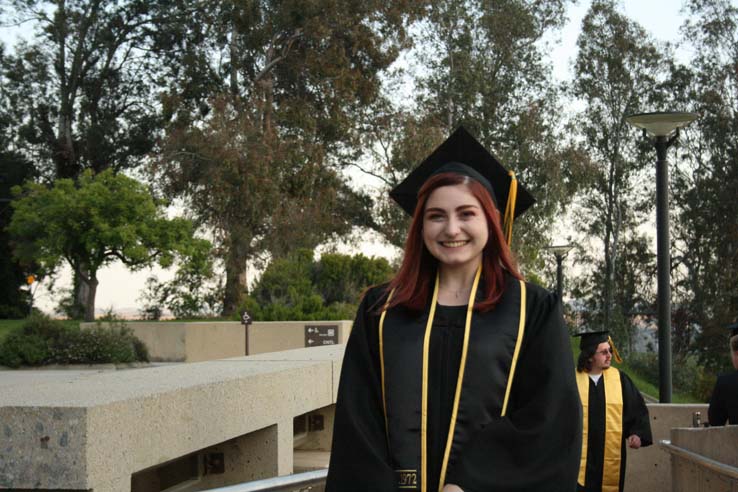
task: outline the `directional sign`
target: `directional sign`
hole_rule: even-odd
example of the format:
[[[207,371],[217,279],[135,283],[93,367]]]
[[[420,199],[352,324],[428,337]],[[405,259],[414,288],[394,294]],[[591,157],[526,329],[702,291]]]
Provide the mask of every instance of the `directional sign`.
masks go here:
[[[305,325],[305,347],[311,347],[329,345],[334,345],[338,343],[338,325]]]

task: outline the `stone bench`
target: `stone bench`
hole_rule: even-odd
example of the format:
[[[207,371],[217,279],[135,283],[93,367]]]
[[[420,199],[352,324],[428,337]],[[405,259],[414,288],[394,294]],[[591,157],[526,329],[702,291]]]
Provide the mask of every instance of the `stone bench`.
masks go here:
[[[70,371],[67,376],[57,371],[46,376],[44,371],[0,371],[0,488],[149,492],[166,488],[173,483],[183,484],[176,490],[196,490],[291,473],[293,469],[293,455],[295,418],[334,405],[344,345],[334,345],[204,362],[108,372]],[[332,428],[332,415],[327,415],[325,430]]]

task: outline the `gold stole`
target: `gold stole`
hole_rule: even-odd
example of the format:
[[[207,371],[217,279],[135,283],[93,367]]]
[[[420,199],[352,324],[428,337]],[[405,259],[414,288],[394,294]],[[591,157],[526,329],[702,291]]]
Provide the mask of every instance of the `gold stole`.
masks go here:
[[[621,460],[622,430],[623,403],[621,382],[619,372],[616,368],[612,367],[603,371],[602,376],[602,382],[605,386],[605,444],[603,464],[602,492],[619,492],[619,487]],[[576,373],[576,379],[583,410],[583,422],[582,449],[578,482],[582,487],[585,483],[589,419],[588,399],[589,395],[589,374],[584,371]]]
[[[451,419],[439,482],[439,492],[443,489],[456,423],[467,357],[472,315],[476,297],[476,293],[481,275],[481,265],[476,272],[467,306],[465,328],[459,372],[456,387]],[[428,492],[427,479],[427,433],[428,357],[431,331],[436,308],[439,286],[439,275],[437,274],[424,336],[422,382],[421,427],[421,492]],[[520,313],[517,338],[510,369],[501,415],[505,416],[524,334],[526,319],[526,286],[524,281],[520,280]],[[387,419],[386,390],[384,355],[384,321],[387,310],[386,306],[394,293],[394,289],[389,295],[380,318],[378,330],[379,336],[379,347],[382,395],[386,436],[389,447],[389,428]],[[415,484],[408,486],[399,486],[399,488],[415,488]],[[399,472],[417,472],[414,470],[395,470]]]

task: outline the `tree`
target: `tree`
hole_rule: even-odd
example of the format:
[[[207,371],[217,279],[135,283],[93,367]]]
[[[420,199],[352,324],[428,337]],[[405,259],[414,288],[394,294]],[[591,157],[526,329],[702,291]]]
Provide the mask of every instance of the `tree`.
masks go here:
[[[11,220],[12,210],[10,205],[11,199],[11,188],[33,177],[34,169],[22,156],[12,152],[0,152],[0,318],[20,318],[29,313],[29,292],[19,287],[26,285],[26,279],[32,269],[26,269],[13,258],[11,252],[10,238],[5,229]]]
[[[672,96],[675,106],[698,112],[701,117],[681,134],[677,172],[673,176],[674,202],[678,207],[675,221],[673,255],[675,283],[674,295],[681,308],[679,328],[687,332],[677,337],[690,341],[688,348],[697,353],[703,364],[715,372],[729,369],[724,326],[738,318],[738,203],[738,122],[738,9],[730,1],[689,0],[686,4],[688,20],[683,27],[683,35],[694,47],[693,58],[687,66],[673,64],[670,79],[664,90]]]
[[[354,225],[372,225],[367,209],[370,199],[347,186],[337,164],[355,159],[356,128],[362,111],[377,98],[381,81],[379,75],[396,58],[404,38],[404,24],[420,2],[410,1],[397,2],[336,0],[328,2],[225,2],[203,5],[203,22],[184,25],[185,36],[162,34],[162,42],[175,40],[179,49],[169,51],[173,58],[170,90],[165,99],[165,113],[171,120],[155,171],[168,195],[186,197],[196,219],[214,229],[226,270],[224,314],[234,313],[243,290],[247,262],[260,258],[279,257],[295,247],[311,248],[337,234],[349,232]]]
[[[462,123],[509,168],[513,170],[538,199],[538,205],[524,216],[515,231],[513,247],[522,263],[532,272],[539,267],[538,252],[547,242],[548,231],[575,188],[573,176],[581,166],[581,157],[574,146],[569,144],[558,125],[560,109],[557,90],[551,80],[551,67],[544,63],[544,36],[563,25],[567,0],[522,1],[444,0],[432,3],[421,26],[416,53],[425,70],[414,79],[418,89],[410,106],[396,112],[386,109],[370,126],[372,134],[377,136],[375,166],[367,171],[384,178],[388,188],[393,187],[457,126]],[[386,201],[381,203],[379,216],[383,218],[383,231],[393,244],[401,246],[405,236],[407,221],[395,207]]]
[[[95,297],[98,284],[97,273],[100,268],[118,260],[133,270],[144,268],[155,262],[164,267],[170,266],[177,255],[188,256],[209,247],[209,242],[192,237],[193,230],[191,222],[183,218],[166,219],[162,203],[157,203],[144,185],[126,176],[107,170],[94,176],[91,171],[85,171],[76,183],[70,179],[57,179],[51,188],[32,182],[14,189],[15,198],[12,204],[14,211],[8,230],[13,239],[15,256],[22,262],[36,262],[44,272],[52,273],[65,261],[90,292],[85,303],[84,320],[94,321]]]
[[[572,93],[586,106],[573,122],[580,129],[583,145],[591,160],[588,181],[582,187],[580,218],[578,224],[580,231],[598,241],[601,254],[591,258],[592,267],[587,279],[590,305],[596,314],[595,321],[597,325],[611,330],[624,339],[630,339],[629,319],[634,306],[645,304],[640,297],[649,293],[632,289],[629,285],[643,284],[644,280],[624,281],[638,274],[650,271],[646,267],[628,262],[626,256],[643,261],[651,260],[647,254],[633,255],[640,249],[630,250],[631,246],[643,244],[645,240],[638,231],[638,226],[645,222],[653,204],[653,190],[645,186],[653,180],[647,178],[646,164],[652,162],[652,155],[643,155],[644,147],[638,149],[631,130],[625,121],[627,115],[641,111],[655,102],[651,97],[661,80],[665,57],[642,28],[617,11],[615,2],[611,0],[595,0],[584,18],[579,39]]]
[[[311,250],[299,249],[282,258],[271,262],[244,302],[244,307],[254,319],[263,321],[270,320],[302,320],[351,319],[354,315],[362,293],[368,287],[388,281],[393,273],[389,264],[384,258],[368,258],[363,255],[324,254],[316,261]]]
[[[156,73],[156,57],[151,56],[151,31],[166,20],[157,2],[97,0],[4,0],[0,5],[7,8],[3,20],[5,24],[31,23],[35,28],[34,41],[17,43],[14,55],[3,57],[0,77],[18,129],[13,143],[50,178],[76,178],[86,168],[97,172],[110,168],[118,170],[135,166],[151,151],[159,127],[159,117],[152,101],[153,87],[150,81]]]

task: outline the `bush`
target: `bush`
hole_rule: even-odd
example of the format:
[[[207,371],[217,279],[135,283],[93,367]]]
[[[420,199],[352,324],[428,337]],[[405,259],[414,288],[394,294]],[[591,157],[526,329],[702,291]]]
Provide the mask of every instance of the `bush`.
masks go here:
[[[713,388],[716,376],[700,364],[696,356],[691,355],[674,360],[672,368],[672,383],[674,392],[690,396],[698,401],[704,402],[708,401]],[[658,355],[654,353],[631,353],[627,359],[628,366],[644,378],[657,384],[659,380],[659,372]]]
[[[68,327],[61,323],[42,316],[35,316],[30,318],[18,329],[10,333],[0,344],[0,364],[12,367],[18,367],[22,365],[34,366],[52,364],[128,363],[138,361],[148,361],[148,351],[144,344],[132,334],[131,330],[120,321],[112,320],[109,327],[104,328],[100,325],[90,330],[83,330]]]

